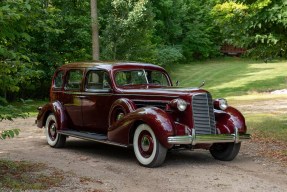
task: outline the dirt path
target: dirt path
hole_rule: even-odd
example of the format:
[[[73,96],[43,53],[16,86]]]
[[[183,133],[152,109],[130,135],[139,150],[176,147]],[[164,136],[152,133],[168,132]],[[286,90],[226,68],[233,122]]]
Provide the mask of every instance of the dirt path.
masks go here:
[[[21,133],[17,138],[0,141],[0,159],[21,160],[44,163],[51,167],[58,168],[68,175],[73,175],[67,178],[61,186],[57,188],[53,188],[47,191],[88,191],[92,192],[107,191],[124,191],[128,192],[141,191],[155,191],[159,192],[174,191],[219,191],[223,192],[236,191],[268,191],[277,192],[286,191],[287,187],[287,169],[279,164],[263,158],[256,155],[256,145],[252,141],[244,143],[241,151],[237,158],[231,162],[222,162],[213,159],[208,151],[181,151],[168,153],[166,160],[163,166],[158,168],[152,169],[145,168],[138,165],[131,149],[126,149],[75,139],[69,138],[65,149],[53,149],[47,145],[42,129],[37,128],[34,124],[34,118],[18,119],[13,122],[4,121],[0,123],[0,129],[21,128]]]

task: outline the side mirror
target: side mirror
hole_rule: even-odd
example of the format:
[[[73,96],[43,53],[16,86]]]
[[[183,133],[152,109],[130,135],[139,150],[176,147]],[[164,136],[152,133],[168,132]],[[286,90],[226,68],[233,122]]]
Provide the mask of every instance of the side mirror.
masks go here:
[[[179,86],[179,81],[177,80],[175,84],[177,86]]]

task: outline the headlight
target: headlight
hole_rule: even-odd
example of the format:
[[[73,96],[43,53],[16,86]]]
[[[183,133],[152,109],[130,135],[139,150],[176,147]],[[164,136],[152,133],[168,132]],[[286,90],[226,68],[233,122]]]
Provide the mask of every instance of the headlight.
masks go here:
[[[218,99],[217,98],[214,102],[214,107],[215,109],[219,109],[224,110],[228,108],[228,105],[227,100],[226,100],[222,98]]]
[[[181,99],[175,99],[171,101],[170,104],[171,107],[176,108],[180,111],[185,111],[187,107],[188,104],[185,100]]]

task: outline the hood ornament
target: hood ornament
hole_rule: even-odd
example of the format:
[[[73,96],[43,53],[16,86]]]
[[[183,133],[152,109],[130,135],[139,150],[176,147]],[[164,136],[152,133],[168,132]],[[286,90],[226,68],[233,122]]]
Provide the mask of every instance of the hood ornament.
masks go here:
[[[198,88],[200,88],[204,86],[205,85],[205,81],[202,81],[202,82]]]

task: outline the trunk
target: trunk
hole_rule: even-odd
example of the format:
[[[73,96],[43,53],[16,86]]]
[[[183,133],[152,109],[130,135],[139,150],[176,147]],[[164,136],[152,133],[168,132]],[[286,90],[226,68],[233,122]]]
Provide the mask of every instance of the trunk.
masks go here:
[[[99,29],[98,25],[97,10],[97,0],[92,0],[90,1],[91,5],[91,11],[92,29],[92,52],[93,60],[99,60],[99,35],[98,31]]]

